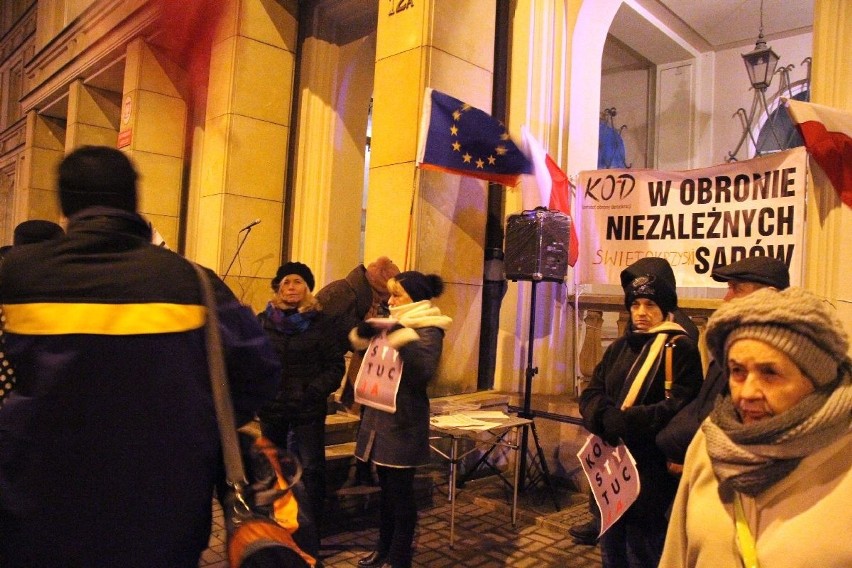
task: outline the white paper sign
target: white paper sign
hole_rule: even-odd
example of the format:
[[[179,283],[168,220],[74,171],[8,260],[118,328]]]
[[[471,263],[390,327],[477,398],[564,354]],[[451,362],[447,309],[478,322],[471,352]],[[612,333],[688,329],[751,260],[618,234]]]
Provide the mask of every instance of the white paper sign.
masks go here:
[[[601,514],[601,528],[600,535],[604,534],[627,510],[637,500],[640,490],[640,481],[634,458],[623,443],[615,447],[611,446],[595,435],[591,434],[577,455],[589,482],[595,499]]]
[[[396,413],[396,398],[402,376],[403,362],[399,356],[399,352],[388,344],[386,330],[373,338],[363,357],[354,387],[354,394],[355,402],[391,413]]]

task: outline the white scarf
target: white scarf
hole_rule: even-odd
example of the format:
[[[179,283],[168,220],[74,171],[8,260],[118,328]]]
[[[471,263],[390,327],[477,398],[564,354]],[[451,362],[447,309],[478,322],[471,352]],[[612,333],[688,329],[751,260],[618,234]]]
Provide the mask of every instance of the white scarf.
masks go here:
[[[450,326],[452,322],[451,318],[442,314],[439,308],[432,305],[430,300],[424,300],[390,308],[390,317],[398,320],[403,326],[414,329],[428,327],[436,327],[446,331]]]

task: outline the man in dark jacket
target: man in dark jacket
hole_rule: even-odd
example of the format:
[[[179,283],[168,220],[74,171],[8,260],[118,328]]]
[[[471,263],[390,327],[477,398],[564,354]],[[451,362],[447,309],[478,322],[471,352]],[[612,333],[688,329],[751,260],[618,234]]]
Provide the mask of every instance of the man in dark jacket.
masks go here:
[[[670,470],[674,473],[679,473],[682,467],[686,451],[701,423],[710,413],[718,396],[726,390],[727,378],[723,368],[717,361],[711,360],[704,381],[697,397],[682,409],[656,437],[657,444],[670,461]],[[770,257],[750,257],[715,269],[710,273],[714,280],[727,283],[728,289],[724,301],[747,296],[760,288],[771,287],[781,290],[789,288],[789,270],[784,262]]]
[[[388,312],[387,304],[389,297],[387,283],[389,279],[400,273],[399,269],[390,258],[383,256],[368,265],[360,264],[350,271],[345,278],[333,281],[322,288],[316,295],[326,314],[339,319],[341,323],[341,328],[348,337],[349,331],[361,322],[374,317],[385,317]],[[362,360],[360,352],[352,352],[347,369],[340,402],[353,414],[360,415],[360,406],[354,400],[354,386]],[[350,473],[343,487],[375,485],[370,464],[356,459],[350,469]]]
[[[387,285],[388,280],[400,273],[399,268],[387,256],[383,256],[368,265],[360,264],[350,271],[346,277],[329,283],[317,292],[316,297],[322,306],[324,313],[339,320],[346,336],[360,322],[373,317],[386,317],[388,310],[387,304],[389,296]],[[353,387],[360,364],[360,357],[356,355],[351,359],[346,375],[341,403],[348,408],[355,406]]]
[[[6,315],[5,346],[18,375],[17,387],[0,411],[0,565],[5,567],[116,566],[139,568],[194,568],[209,541],[213,488],[221,476],[221,452],[205,351],[205,308],[197,276],[186,258],[151,244],[151,228],[137,213],[136,172],[124,153],[107,147],[83,147],[66,156],[59,168],[59,195],[62,212],[69,218],[66,237],[11,250],[0,269],[0,299]],[[276,392],[280,370],[278,361],[255,317],[210,270],[235,411],[242,423]]]
[[[36,219],[21,222],[14,228],[13,245],[4,247],[0,251],[0,263],[7,252],[14,247],[41,242],[62,237],[65,233],[61,226],[51,221]],[[14,369],[6,358],[2,330],[0,328],[0,407],[4,404],[6,399],[13,389],[16,379]],[[2,306],[0,306],[0,321],[4,320]]]

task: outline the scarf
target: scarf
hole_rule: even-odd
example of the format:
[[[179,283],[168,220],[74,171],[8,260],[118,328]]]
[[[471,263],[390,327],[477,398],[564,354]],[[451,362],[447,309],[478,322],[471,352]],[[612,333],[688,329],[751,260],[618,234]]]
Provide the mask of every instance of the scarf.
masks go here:
[[[390,317],[398,320],[400,324],[406,327],[414,329],[428,327],[436,327],[446,331],[450,326],[452,322],[451,318],[442,314],[439,308],[432,305],[430,300],[423,300],[390,308]]]
[[[293,335],[302,333],[307,330],[311,322],[315,317],[318,312],[313,310],[304,312],[300,312],[295,309],[283,309],[275,306],[272,300],[267,305],[265,312],[266,316],[276,330],[286,335]]]
[[[637,404],[641,404],[650,387],[651,382],[646,382],[647,377],[651,377],[651,381],[656,376],[664,350],[663,346],[670,335],[685,334],[684,330],[679,324],[665,321],[646,331],[627,330],[626,337],[628,343],[634,347],[642,346],[639,354],[634,361],[623,384],[618,398],[619,404],[623,409]]]
[[[709,419],[703,422],[702,429],[706,436],[708,453],[721,490],[734,490],[750,496],[755,496],[775,484],[792,472],[803,458],[824,447],[849,431],[852,424],[852,370],[848,362],[841,366],[838,381],[833,389],[820,389],[807,395],[793,407],[775,416],[746,425],[741,422],[729,394],[714,406]]]

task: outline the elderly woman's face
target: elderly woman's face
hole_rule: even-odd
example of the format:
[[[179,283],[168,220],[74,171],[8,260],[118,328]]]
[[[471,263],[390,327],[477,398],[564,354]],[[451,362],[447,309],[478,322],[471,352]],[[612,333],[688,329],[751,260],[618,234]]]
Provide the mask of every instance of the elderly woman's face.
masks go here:
[[[752,339],[743,339],[734,342],[729,349],[728,358],[729,383],[733,402],[738,413],[744,424],[752,423],[781,413],[791,408],[814,389],[814,385],[786,354],[761,341]]]
[[[294,308],[298,307],[308,292],[308,288],[307,284],[301,276],[295,274],[291,274],[285,276],[280,282],[278,290],[278,296],[282,302],[289,307]]]

